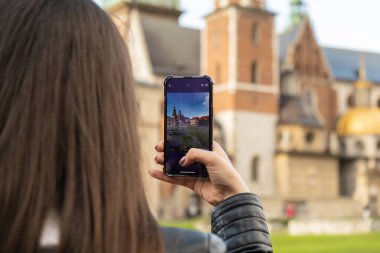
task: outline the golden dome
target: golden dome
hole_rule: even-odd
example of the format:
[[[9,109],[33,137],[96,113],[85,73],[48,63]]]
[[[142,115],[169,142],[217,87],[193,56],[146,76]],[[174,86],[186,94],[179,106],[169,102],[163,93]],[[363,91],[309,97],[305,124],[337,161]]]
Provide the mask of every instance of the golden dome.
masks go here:
[[[339,136],[372,135],[380,135],[380,109],[374,108],[354,108],[347,111],[341,119],[339,120],[337,128],[337,132]]]

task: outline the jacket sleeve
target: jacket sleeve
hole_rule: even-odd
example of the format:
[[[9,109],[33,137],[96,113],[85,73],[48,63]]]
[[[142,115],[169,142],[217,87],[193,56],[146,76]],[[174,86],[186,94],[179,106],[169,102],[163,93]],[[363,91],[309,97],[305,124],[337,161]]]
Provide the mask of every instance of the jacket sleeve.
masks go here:
[[[260,200],[256,195],[249,193],[243,193],[230,197],[215,207],[212,212],[212,232],[222,238],[227,247],[227,252],[232,253],[244,252],[259,253],[272,253],[273,251],[263,210]]]

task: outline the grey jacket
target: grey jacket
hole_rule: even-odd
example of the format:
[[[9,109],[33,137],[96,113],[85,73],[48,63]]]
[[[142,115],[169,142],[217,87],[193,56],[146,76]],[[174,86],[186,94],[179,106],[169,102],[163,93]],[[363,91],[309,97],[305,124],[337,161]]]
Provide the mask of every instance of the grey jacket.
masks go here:
[[[167,253],[222,253],[226,252],[233,253],[247,252],[252,253],[271,253],[273,252],[268,230],[263,211],[259,198],[255,195],[250,193],[246,193],[236,195],[226,200],[214,208],[212,212],[212,233],[206,234],[196,231],[173,228],[162,228]],[[39,251],[42,253],[51,253],[56,252],[54,248],[46,248]]]
[[[208,234],[204,234],[196,231],[192,231],[174,228],[162,228],[165,238],[166,248],[168,253],[191,253],[195,252],[200,253],[206,252],[215,253],[229,252],[230,253],[244,252],[257,253],[271,253],[273,252],[268,230],[263,211],[259,198],[255,195],[250,193],[246,193],[236,195],[226,200],[214,208],[212,214],[212,233]]]

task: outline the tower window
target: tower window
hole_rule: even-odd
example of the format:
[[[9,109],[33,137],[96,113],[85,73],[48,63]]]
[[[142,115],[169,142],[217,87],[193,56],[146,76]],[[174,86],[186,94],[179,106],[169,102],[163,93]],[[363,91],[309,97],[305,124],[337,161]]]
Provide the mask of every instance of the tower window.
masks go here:
[[[260,160],[259,156],[255,156],[252,160],[251,169],[251,180],[254,181],[258,181],[259,179],[259,166]]]
[[[216,83],[220,83],[221,81],[221,67],[219,63],[218,62],[216,66],[215,73]]]
[[[259,80],[258,75],[259,77],[258,65],[255,61],[253,64],[252,62],[251,69],[251,82],[253,83],[257,83],[259,82],[258,78]]]
[[[310,144],[313,143],[313,142],[315,138],[315,136],[313,132],[309,132],[305,135],[305,139],[306,143]]]
[[[255,23],[252,28],[252,40],[254,44],[258,44],[260,41],[260,28],[259,24]]]

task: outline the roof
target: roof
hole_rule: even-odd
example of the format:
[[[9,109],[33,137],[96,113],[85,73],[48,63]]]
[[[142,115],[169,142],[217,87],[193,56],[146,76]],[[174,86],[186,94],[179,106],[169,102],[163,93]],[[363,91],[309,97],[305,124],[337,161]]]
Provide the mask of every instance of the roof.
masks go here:
[[[334,79],[353,82],[358,80],[358,73],[360,62],[360,58],[364,57],[366,65],[367,77],[368,80],[375,83],[380,83],[380,53],[377,53],[358,51],[326,47],[320,48],[324,51],[330,71],[332,74]],[[286,56],[290,46],[295,42],[301,30],[302,23],[292,27],[283,33],[279,35],[279,50],[280,62],[282,63]]]
[[[301,97],[295,96],[282,96],[280,102],[280,107],[279,124],[294,124],[318,128],[322,128],[323,126],[317,116],[315,111],[311,105],[310,102]]]
[[[367,79],[375,83],[380,83],[380,54],[376,53],[357,51],[325,47],[323,49],[328,60],[329,65],[332,73],[335,79],[339,80],[352,81],[358,81],[358,72],[360,63],[360,59],[362,56],[365,60],[366,65]]]
[[[279,43],[280,61],[282,62],[286,56],[288,50],[290,45],[295,42],[296,39],[299,33],[301,28],[301,24],[299,24],[297,25],[292,27],[283,33],[279,35]]]
[[[142,26],[146,41],[149,54],[153,68],[153,72],[157,75],[167,76],[168,75],[189,76],[200,75],[200,31],[195,29],[184,28],[180,26],[175,19],[169,19],[158,16],[146,15],[142,15],[141,20]]]

